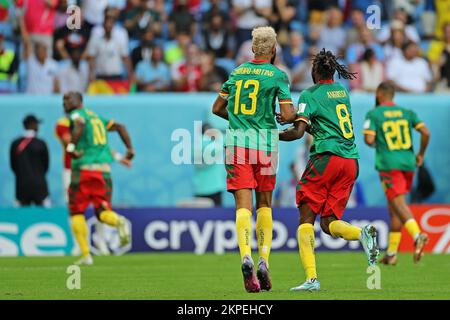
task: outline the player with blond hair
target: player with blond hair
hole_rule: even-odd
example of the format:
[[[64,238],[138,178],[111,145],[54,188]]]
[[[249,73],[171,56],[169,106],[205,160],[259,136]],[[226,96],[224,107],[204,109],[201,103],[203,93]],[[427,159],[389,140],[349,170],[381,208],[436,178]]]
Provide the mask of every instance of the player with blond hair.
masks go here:
[[[278,156],[278,134],[275,116],[276,102],[277,98],[280,106],[281,116],[285,121],[295,121],[296,113],[292,103],[288,77],[285,73],[273,65],[275,59],[277,42],[275,30],[270,27],[257,27],[252,32],[252,48],[254,55],[254,60],[242,64],[235,69],[224,84],[213,106],[213,113],[229,121],[229,126],[226,137],[226,156],[227,190],[234,195],[236,207],[236,228],[245,288],[249,292],[258,292],[262,290],[270,290],[272,286],[269,274],[269,257],[272,239],[272,193],[275,187]],[[257,280],[254,270],[254,265],[251,255],[251,244],[252,232],[251,219],[253,207],[253,190],[255,190],[257,220],[256,221],[256,231],[259,257],[257,275]]]

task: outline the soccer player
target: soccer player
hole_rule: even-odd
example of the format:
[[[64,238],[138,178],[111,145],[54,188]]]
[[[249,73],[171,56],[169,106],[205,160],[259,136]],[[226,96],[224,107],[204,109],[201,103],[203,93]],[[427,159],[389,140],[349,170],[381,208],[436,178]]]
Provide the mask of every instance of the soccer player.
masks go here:
[[[412,185],[415,167],[423,165],[423,159],[430,137],[429,130],[413,111],[400,107],[393,102],[395,87],[389,82],[383,82],[378,87],[376,93],[376,108],[367,113],[364,128],[364,139],[366,144],[376,148],[376,160],[375,167],[378,172],[387,199],[391,222],[388,248],[386,254],[379,262],[389,265],[395,265],[397,261],[396,255],[401,238],[401,229],[403,225],[414,240],[415,246],[413,261],[417,263],[423,255],[424,247],[428,241],[427,235],[422,233],[407,204],[406,197],[410,190]],[[414,154],[412,142],[412,127],[421,133],[420,149],[417,155]]]
[[[315,85],[302,92],[299,99],[298,116],[293,126],[280,132],[280,141],[290,141],[301,138],[306,130],[313,136],[314,140],[310,152],[310,159],[297,187],[297,204],[299,209],[300,219],[297,233],[301,260],[306,276],[306,282],[297,287],[292,288],[291,291],[320,291],[320,283],[317,279],[316,265],[314,251],[315,240],[314,225],[317,215],[321,215],[320,222],[322,230],[333,237],[353,241],[360,241],[367,255],[369,265],[377,264],[378,248],[376,238],[376,230],[373,226],[368,225],[361,229],[341,220],[346,205],[358,174],[358,153],[354,140],[351,108],[348,91],[341,85],[333,81],[334,73],[338,72],[339,76],[346,79],[353,79],[356,75],[348,72],[347,68],[336,61],[336,57],[329,51],[323,50],[314,57],[312,75]]]
[[[292,104],[289,82],[286,74],[273,65],[276,54],[276,34],[272,27],[259,27],[252,30],[252,48],[254,55],[254,60],[244,63],[236,68],[224,84],[213,106],[213,113],[229,121],[229,126],[226,137],[226,156],[227,190],[234,195],[236,207],[236,228],[245,288],[249,292],[257,292],[261,290],[270,290],[272,286],[269,273],[269,259],[272,237],[272,194],[276,180],[278,133],[275,117],[275,102],[278,97],[282,119],[286,121],[295,121],[296,112]],[[256,229],[259,257],[257,274],[258,280],[255,275],[250,243],[252,231],[251,220],[253,205],[253,189],[256,193]]]
[[[71,174],[71,158],[69,153],[65,150],[67,146],[71,141],[70,122],[69,118],[66,116],[58,120],[55,126],[55,134],[63,147],[64,151],[63,166],[64,164],[63,179],[63,185],[66,204],[68,202],[68,192],[70,184]],[[106,241],[104,224],[97,220],[95,224],[95,233],[93,236],[93,242],[102,255],[109,255],[110,253]],[[115,160],[127,167],[131,167],[131,162],[118,152],[111,150],[114,160]],[[74,248],[73,253],[78,255],[79,249],[77,245]]]
[[[124,125],[100,117],[90,110],[83,107],[82,94],[78,92],[69,92],[64,95],[63,100],[64,110],[70,120],[71,140],[66,149],[72,160],[71,169],[72,173],[69,189],[69,210],[73,232],[81,251],[81,259],[75,264],[92,265],[93,261],[89,248],[87,236],[87,228],[84,213],[88,206],[93,203],[97,219],[104,223],[117,228],[121,245],[126,245],[130,240],[129,228],[125,218],[111,210],[112,182],[110,174],[110,164],[113,160],[108,142],[107,131],[117,131],[127,149],[126,159],[132,160],[134,153],[130,138]]]

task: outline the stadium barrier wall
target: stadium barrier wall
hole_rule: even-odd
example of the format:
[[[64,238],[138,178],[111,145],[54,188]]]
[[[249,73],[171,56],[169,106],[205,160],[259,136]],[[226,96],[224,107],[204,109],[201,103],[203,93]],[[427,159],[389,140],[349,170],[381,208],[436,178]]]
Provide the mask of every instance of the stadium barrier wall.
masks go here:
[[[233,209],[191,209],[169,208],[141,208],[119,210],[128,220],[131,226],[132,242],[128,247],[119,248],[119,240],[115,229],[107,227],[105,232],[108,245],[114,254],[120,255],[129,252],[190,252],[198,254],[209,252],[220,254],[231,251],[237,252],[237,241],[235,231],[235,214]],[[1,209],[0,214],[0,256],[71,255],[74,243],[71,234],[66,209]],[[430,242],[426,251],[438,253],[450,253],[450,205],[436,205],[432,206],[411,206],[423,230],[429,234]],[[272,250],[297,251],[296,235],[298,220],[298,213],[296,209],[274,209],[274,232]],[[346,211],[344,218],[351,223],[360,226],[371,223],[378,229],[380,249],[386,249],[389,228],[388,213],[385,208],[357,208]],[[358,241],[348,242],[342,239],[334,239],[321,231],[318,223],[315,224],[317,251],[338,250],[354,251],[361,249]],[[92,244],[92,238],[96,236],[94,224],[96,219],[89,210],[88,215],[89,236],[92,250],[95,255],[98,251]],[[400,251],[412,251],[412,242],[408,235],[404,234]],[[255,249],[257,243],[254,239],[252,243]]]

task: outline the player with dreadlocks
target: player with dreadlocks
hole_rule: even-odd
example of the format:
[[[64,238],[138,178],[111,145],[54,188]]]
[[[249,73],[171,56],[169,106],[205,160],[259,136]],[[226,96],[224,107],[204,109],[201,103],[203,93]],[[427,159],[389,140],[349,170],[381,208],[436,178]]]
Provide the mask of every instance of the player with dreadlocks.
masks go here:
[[[297,287],[292,288],[291,291],[320,291],[320,283],[317,278],[314,250],[315,239],[314,224],[316,217],[320,214],[320,225],[323,231],[333,237],[347,240],[360,241],[366,253],[368,262],[371,266],[376,263],[379,252],[376,239],[376,229],[369,224],[362,229],[341,220],[346,205],[358,174],[358,153],[354,140],[351,108],[348,91],[340,84],[332,80],[336,71],[341,79],[354,79],[356,75],[348,71],[347,67],[338,63],[337,58],[329,51],[323,50],[315,56],[313,62],[312,75],[315,85],[302,92],[299,100],[297,118],[293,126],[278,133],[281,141],[292,141],[301,138],[306,130],[313,136],[314,141],[310,151],[310,159],[302,177],[298,183],[296,195],[300,218],[299,225],[297,232],[300,256],[306,276],[306,282]]]

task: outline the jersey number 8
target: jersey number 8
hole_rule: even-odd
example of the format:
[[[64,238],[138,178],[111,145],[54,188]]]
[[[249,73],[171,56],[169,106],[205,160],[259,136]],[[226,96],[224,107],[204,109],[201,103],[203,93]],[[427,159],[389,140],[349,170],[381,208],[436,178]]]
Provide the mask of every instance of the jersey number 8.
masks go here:
[[[246,89],[250,86],[253,86],[253,90],[249,93],[249,97],[251,100],[251,106],[249,109],[245,103],[240,103],[240,97],[242,88],[243,80],[236,81],[236,97],[234,107],[234,114],[238,114],[240,108],[240,112],[245,115],[253,115],[256,111],[257,100],[257,96],[259,89],[259,80],[250,80],[245,81],[244,85],[244,89]]]
[[[347,106],[344,104],[338,104],[336,107],[336,113],[339,120],[339,124],[344,137],[344,138],[349,139],[353,137],[354,136],[353,131],[352,125],[349,112],[348,111]]]

